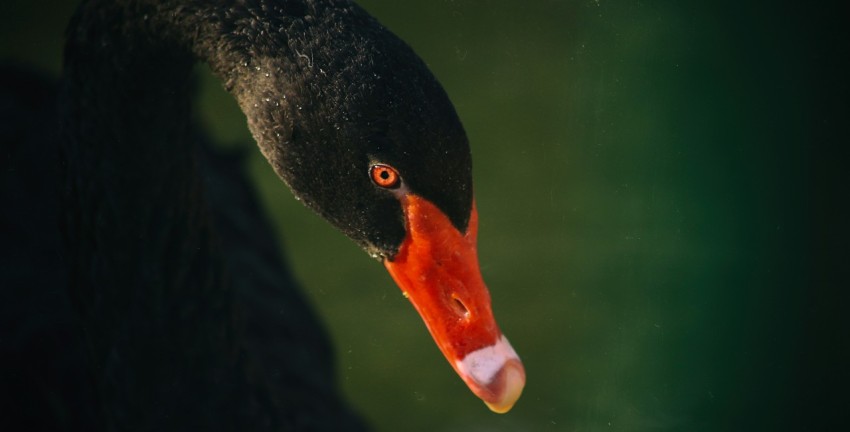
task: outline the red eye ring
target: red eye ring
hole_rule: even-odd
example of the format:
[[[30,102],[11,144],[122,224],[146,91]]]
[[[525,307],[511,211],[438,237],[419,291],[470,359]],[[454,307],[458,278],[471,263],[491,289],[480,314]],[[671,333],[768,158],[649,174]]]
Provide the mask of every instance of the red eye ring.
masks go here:
[[[370,178],[379,187],[390,189],[397,188],[400,184],[401,179],[397,170],[389,165],[381,164],[375,164],[370,169]]]

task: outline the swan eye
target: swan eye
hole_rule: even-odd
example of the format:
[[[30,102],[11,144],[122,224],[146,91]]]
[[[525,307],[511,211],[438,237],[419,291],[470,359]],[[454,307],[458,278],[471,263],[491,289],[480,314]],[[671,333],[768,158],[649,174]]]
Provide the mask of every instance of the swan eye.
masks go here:
[[[370,176],[372,181],[378,186],[383,188],[392,189],[399,187],[401,181],[400,176],[397,170],[389,165],[381,164],[375,164],[370,169]]]

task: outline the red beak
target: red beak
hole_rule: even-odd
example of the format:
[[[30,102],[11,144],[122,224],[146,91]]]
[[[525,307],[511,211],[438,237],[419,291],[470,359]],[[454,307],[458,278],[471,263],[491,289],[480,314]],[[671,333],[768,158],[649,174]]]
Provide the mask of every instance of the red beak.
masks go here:
[[[504,413],[510,410],[519,397],[525,384],[525,370],[519,358],[496,324],[492,311],[489,293],[480,273],[477,255],[477,213],[474,204],[466,234],[459,232],[443,212],[426,199],[413,194],[405,194],[401,198],[408,234],[393,261],[385,260],[385,266],[404,294],[414,305],[441,351],[470,389],[494,412]]]

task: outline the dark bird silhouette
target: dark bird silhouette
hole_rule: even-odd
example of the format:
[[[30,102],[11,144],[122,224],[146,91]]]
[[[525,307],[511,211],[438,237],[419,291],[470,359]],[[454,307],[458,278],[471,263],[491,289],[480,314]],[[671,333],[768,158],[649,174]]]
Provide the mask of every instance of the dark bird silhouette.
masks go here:
[[[205,137],[191,121],[192,66],[205,61],[239,103],[263,155],[296,196],[385,265],[420,313],[442,352],[473,392],[498,413],[509,410],[519,396],[526,378],[521,362],[496,325],[474,251],[478,217],[473,204],[470,151],[463,129],[445,92],[413,51],[357,6],[347,1],[201,1],[89,0],[81,5],[68,27],[62,76],[57,89],[42,80],[4,69],[3,113],[4,202],[13,203],[4,250],[4,322],[7,392],[23,419],[52,429],[225,430],[259,429],[356,430],[364,426],[339,398],[332,369],[331,350],[320,324],[296,289],[236,156],[211,153]],[[42,189],[28,189],[42,179],[55,179]]]

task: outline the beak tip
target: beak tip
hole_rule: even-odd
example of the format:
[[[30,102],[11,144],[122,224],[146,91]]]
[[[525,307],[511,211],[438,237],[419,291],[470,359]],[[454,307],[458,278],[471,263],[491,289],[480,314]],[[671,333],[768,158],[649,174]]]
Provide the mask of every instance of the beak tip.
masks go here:
[[[498,413],[506,413],[512,408],[521,395],[526,381],[525,369],[521,361],[507,339],[502,335],[494,344],[469,353],[462,359],[456,362],[455,369],[467,384],[472,392],[482,399],[491,411]]]
[[[524,368],[518,360],[507,361],[499,374],[497,381],[502,383],[501,390],[496,400],[490,401],[485,400],[484,402],[492,412],[501,414],[506,413],[511,410],[514,405],[521,395],[524,387],[526,378]]]

